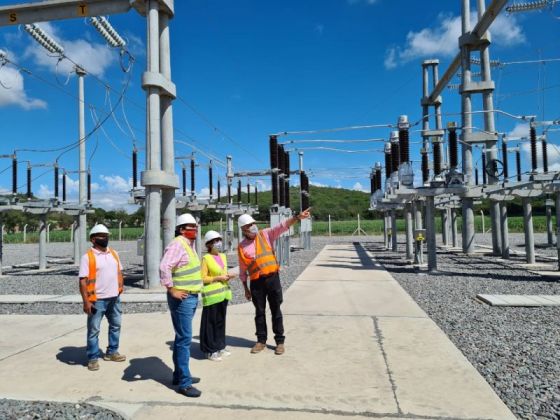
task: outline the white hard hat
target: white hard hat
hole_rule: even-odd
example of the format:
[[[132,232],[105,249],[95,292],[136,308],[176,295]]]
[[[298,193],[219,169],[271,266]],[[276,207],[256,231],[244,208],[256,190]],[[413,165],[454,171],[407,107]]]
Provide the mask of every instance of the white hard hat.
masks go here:
[[[90,231],[90,237],[96,234],[102,233],[105,234],[110,234],[109,230],[108,229],[105,225],[101,224],[96,224]]]
[[[191,214],[187,213],[177,216],[176,227],[188,224],[192,224],[197,225],[197,221],[196,220]]]
[[[204,243],[206,244],[211,241],[217,238],[223,239],[222,238],[222,236],[217,232],[213,230],[211,230],[207,232],[204,237]]]
[[[250,214],[242,214],[238,219],[238,224],[239,228],[241,228],[246,225],[253,223],[255,223],[255,221]]]

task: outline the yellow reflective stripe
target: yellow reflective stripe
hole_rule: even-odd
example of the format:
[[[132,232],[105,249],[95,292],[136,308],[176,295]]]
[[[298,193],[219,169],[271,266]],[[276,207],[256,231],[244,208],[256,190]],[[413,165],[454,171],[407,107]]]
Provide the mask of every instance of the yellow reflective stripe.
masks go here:
[[[194,279],[196,280],[189,279],[185,279],[183,280],[179,279],[175,279],[174,281],[173,279],[173,284],[177,284],[179,283],[182,285],[197,285],[201,283],[203,281],[200,279]]]
[[[261,265],[260,264],[260,268],[262,268],[267,267],[272,265],[276,265],[276,261],[270,261],[265,263]]]
[[[200,265],[198,265],[192,268],[185,268],[187,269],[181,268],[183,267],[177,269],[172,273],[172,277],[181,277],[187,275],[193,274],[200,270]]]
[[[204,297],[208,297],[213,295],[220,294],[226,291],[227,290],[223,287],[207,292],[202,291],[202,296]]]

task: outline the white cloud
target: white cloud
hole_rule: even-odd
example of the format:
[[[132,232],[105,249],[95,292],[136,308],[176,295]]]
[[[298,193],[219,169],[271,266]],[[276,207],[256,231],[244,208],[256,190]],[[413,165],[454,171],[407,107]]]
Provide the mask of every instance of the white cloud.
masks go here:
[[[101,180],[103,180],[106,185],[104,189],[110,192],[115,192],[117,193],[126,192],[128,193],[132,187],[132,180],[130,179],[127,181],[119,175],[111,176],[100,175]]]
[[[391,69],[419,58],[450,57],[459,52],[458,39],[461,33],[461,17],[441,13],[438,17],[439,25],[435,28],[424,28],[417,32],[408,32],[404,46],[388,48],[386,52],[384,64],[387,69]],[[525,36],[514,16],[499,15],[490,28],[493,40],[497,44],[504,46],[511,46],[520,44],[525,42]],[[476,24],[477,17],[476,12],[471,12],[471,28]]]
[[[357,191],[366,192],[370,192],[366,190],[360,182],[357,182],[353,185],[352,190]]]
[[[521,137],[528,137],[530,128],[528,123],[517,123],[513,129],[507,135],[508,138]]]
[[[29,98],[25,90],[24,79],[17,69],[5,66],[0,69],[0,80],[1,84],[0,89],[0,107],[12,105],[16,105],[26,110],[39,109],[43,109],[47,108],[47,104],[44,100]],[[11,58],[11,53],[7,56]]]
[[[84,39],[70,40],[66,40],[59,35],[59,32],[55,26],[49,23],[40,23],[39,26],[49,35],[64,48],[65,54],[71,59],[82,66],[89,72],[95,76],[102,77],[107,69],[118,60],[117,53],[104,44],[90,42]],[[68,60],[63,60],[59,62],[57,67],[58,58],[50,56],[38,43],[32,40],[30,44],[25,51],[25,56],[30,57],[39,65],[44,67],[54,72],[58,71],[62,76],[71,73],[74,68],[74,64]]]

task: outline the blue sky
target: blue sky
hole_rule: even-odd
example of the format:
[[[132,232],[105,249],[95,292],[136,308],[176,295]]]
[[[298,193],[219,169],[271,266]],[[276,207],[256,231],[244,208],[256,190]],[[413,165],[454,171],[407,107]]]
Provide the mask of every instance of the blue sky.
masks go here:
[[[172,22],[172,71],[180,99],[174,102],[176,156],[189,155],[197,147],[197,194],[206,194],[208,155],[224,161],[227,154],[232,155],[235,171],[268,169],[268,137],[270,133],[363,125],[396,123],[398,116],[405,113],[413,123],[421,118],[421,61],[430,58],[439,58],[441,75],[457,52],[457,36],[460,31],[460,1],[319,0],[268,2],[249,0],[176,0],[176,15]],[[40,25],[64,47],[68,57],[84,66],[91,74],[86,79],[86,133],[94,127],[94,118],[104,119],[112,105],[116,113],[86,143],[93,181],[93,200],[95,207],[135,209],[126,205],[131,179],[131,152],[134,142],[140,150],[140,168],[144,168],[144,95],[139,82],[145,67],[145,20],[135,13],[110,17],[111,24],[126,38],[136,61],[130,75],[122,72],[117,52],[106,47],[103,40],[84,19]],[[20,192],[25,192],[25,166],[29,160],[32,165],[51,164],[59,157],[59,165],[71,172],[78,169],[78,151],[38,152],[67,145],[77,141],[77,83],[70,61],[49,57],[19,26],[0,29],[0,49],[6,51],[9,59],[31,72],[24,72],[9,64],[0,69],[0,120],[4,131],[0,154],[10,154],[18,148]],[[544,120],[560,119],[560,62],[550,61],[545,64],[511,64],[492,71],[496,84],[495,107],[516,115],[535,115]],[[559,58],[560,7],[544,11],[500,16],[492,29],[491,58],[506,62]],[[367,190],[371,165],[382,160],[382,143],[300,143],[287,145],[288,149],[304,148],[304,169],[310,172],[312,184]],[[312,139],[338,140],[388,138],[391,128],[376,129],[284,137],[280,141]],[[43,197],[53,196],[53,172],[49,166],[34,166],[33,193]],[[444,123],[454,120],[459,122],[460,98],[457,90],[446,89],[443,94]],[[500,115],[495,122],[499,132],[527,135],[527,124]],[[412,158],[419,161],[418,144],[421,139],[417,126],[412,128]],[[11,169],[0,174],[0,189],[11,190]],[[550,167],[560,169],[560,154],[554,149],[549,151]],[[70,174],[69,199],[76,199],[77,174]],[[352,153],[305,149],[318,146],[363,152]],[[250,179],[262,189],[269,188],[270,178]],[[0,159],[0,171],[12,165],[10,159]],[[128,82],[122,106],[114,107]],[[557,132],[549,131],[549,142],[558,143]],[[297,168],[297,152],[293,152],[290,165]],[[476,116],[474,126],[482,127],[482,119]],[[474,100],[474,111],[482,108],[479,100]],[[524,167],[530,163],[524,146]],[[217,166],[218,175],[224,176],[224,168]],[[0,1],[3,6],[15,1]],[[475,150],[475,164],[480,154]]]

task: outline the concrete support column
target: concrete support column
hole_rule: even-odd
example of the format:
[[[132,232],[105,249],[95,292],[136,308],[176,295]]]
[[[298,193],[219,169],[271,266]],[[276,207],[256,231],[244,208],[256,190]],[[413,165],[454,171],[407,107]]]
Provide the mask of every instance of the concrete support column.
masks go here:
[[[406,257],[407,261],[412,261],[414,256],[413,255],[413,232],[412,209],[412,204],[406,204],[404,211],[405,220],[406,240]]]
[[[78,89],[79,127],[79,205],[84,207],[87,203],[87,179],[86,156],[85,109],[84,78],[86,74],[84,70],[78,67],[75,70],[78,77]],[[86,240],[87,220],[85,212],[81,211],[78,218],[79,228],[78,233],[78,244],[80,257],[86,253]]]
[[[473,254],[475,250],[475,232],[474,225],[475,227],[474,213],[473,200],[470,198],[464,198],[462,206],[462,228],[463,252],[467,254]]]
[[[448,210],[446,207],[441,213],[442,236],[442,242],[444,246],[448,246],[449,221],[448,214]]]
[[[396,210],[392,209],[390,217],[391,221],[391,230],[392,234],[391,239],[391,248],[393,252],[397,252],[398,248],[397,233],[397,225],[396,214]]]
[[[524,224],[525,236],[525,240],[526,262],[529,264],[535,264],[534,234],[533,229],[532,208],[530,198],[524,197],[522,200],[523,210]]]
[[[436,243],[435,216],[435,212],[434,197],[430,196],[426,198],[426,235],[428,255],[428,271],[433,271],[437,270]]]
[[[546,216],[547,236],[547,242],[549,246],[552,246],[554,243],[553,231],[552,222],[552,210],[550,206],[546,204]]]
[[[80,240],[79,233],[79,217],[75,217],[75,220],[71,227],[72,231],[73,243],[73,261],[74,265],[78,265],[79,267],[81,257],[79,244]]]
[[[458,246],[458,240],[457,219],[457,213],[455,208],[451,208],[450,210],[451,216],[451,226],[452,246],[455,248],[459,247]]]
[[[47,245],[47,231],[46,214],[41,214],[39,224],[39,270],[45,270],[47,267],[47,255],[46,251]]]
[[[389,229],[388,218],[387,213],[383,213],[383,226],[384,232],[383,230],[384,242],[384,247],[385,249],[389,249],[389,237],[388,233]]]
[[[164,95],[161,98],[161,136],[162,170],[173,176],[175,175],[175,164],[173,140],[173,126],[172,97]],[[162,218],[161,223],[163,230],[163,249],[174,239],[176,216],[176,211],[175,188],[170,188],[166,187],[162,189]],[[160,72],[167,80],[171,80],[170,46],[169,23],[169,16],[164,13],[159,13],[159,42]]]
[[[509,259],[510,253],[509,237],[508,218],[507,209],[507,205],[505,201],[500,203],[500,210],[501,214],[500,215],[502,243],[502,258]]]
[[[144,287],[153,288],[159,287],[159,262],[162,252],[162,241],[160,233],[161,225],[161,209],[162,199],[160,185],[150,184],[145,186],[146,195],[145,202],[145,245],[144,268]],[[146,166],[147,172],[161,172],[161,108],[159,88],[150,85],[147,89],[147,125]],[[159,2],[155,0],[148,0],[147,5],[147,36],[148,40],[147,71],[151,73],[160,73],[159,24]]]

